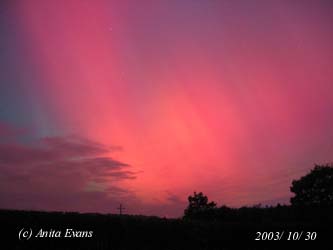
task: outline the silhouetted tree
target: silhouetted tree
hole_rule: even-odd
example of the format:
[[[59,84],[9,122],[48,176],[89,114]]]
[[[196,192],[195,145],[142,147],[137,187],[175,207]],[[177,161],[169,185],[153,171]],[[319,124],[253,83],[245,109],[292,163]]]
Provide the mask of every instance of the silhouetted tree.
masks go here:
[[[185,209],[184,213],[185,217],[192,217],[199,214],[207,213],[207,211],[213,209],[211,208],[216,208],[216,203],[214,202],[208,202],[208,200],[207,196],[203,195],[203,192],[197,193],[195,191],[193,196],[189,196],[188,199],[189,203],[187,208]]]
[[[290,199],[291,204],[295,206],[333,206],[333,169],[332,165],[315,165],[314,169],[310,170],[312,171],[298,180],[293,180],[292,185],[289,189],[296,195]]]

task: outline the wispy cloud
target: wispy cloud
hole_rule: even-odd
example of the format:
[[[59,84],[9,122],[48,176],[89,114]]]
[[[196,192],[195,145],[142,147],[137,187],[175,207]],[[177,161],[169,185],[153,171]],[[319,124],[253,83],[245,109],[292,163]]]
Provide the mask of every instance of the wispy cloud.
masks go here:
[[[134,197],[134,194],[128,189],[121,187],[121,181],[135,179],[138,173],[133,172],[130,165],[119,160],[114,159],[110,155],[115,150],[119,150],[119,147],[104,145],[89,139],[71,136],[63,137],[47,137],[38,139],[34,142],[26,143],[20,142],[16,140],[12,140],[0,144],[0,192],[0,206],[11,208],[59,209],[72,210],[85,208],[84,203],[96,202],[95,211],[107,208],[106,204],[122,200],[124,196],[129,197]],[[2,135],[15,136],[23,131],[8,126],[0,126]],[[81,207],[76,206],[80,203]]]
[[[12,139],[18,136],[19,136],[23,135],[27,133],[27,129],[21,128],[17,128],[6,122],[2,121],[0,121],[0,142],[4,139]]]

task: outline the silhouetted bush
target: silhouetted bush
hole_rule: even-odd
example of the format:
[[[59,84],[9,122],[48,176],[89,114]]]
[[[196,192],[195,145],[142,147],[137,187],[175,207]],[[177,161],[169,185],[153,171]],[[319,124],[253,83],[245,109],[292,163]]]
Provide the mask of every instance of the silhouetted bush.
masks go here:
[[[208,199],[202,192],[198,193],[194,192],[194,195],[188,197],[189,204],[188,205],[184,212],[184,217],[194,218],[213,218],[215,215],[216,202],[208,202]]]
[[[332,165],[316,165],[311,171],[310,173],[302,177],[298,180],[293,180],[290,190],[296,195],[290,199],[291,204],[295,206],[329,206],[333,206],[333,169]]]

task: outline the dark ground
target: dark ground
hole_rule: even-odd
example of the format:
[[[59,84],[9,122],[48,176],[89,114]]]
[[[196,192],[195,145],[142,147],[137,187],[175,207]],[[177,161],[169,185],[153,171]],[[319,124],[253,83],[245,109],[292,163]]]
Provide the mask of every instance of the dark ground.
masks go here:
[[[112,249],[117,250],[124,249],[155,249],[176,250],[189,249],[268,249],[284,247],[286,249],[302,249],[306,246],[313,248],[321,246],[323,242],[329,246],[333,237],[333,221],[332,210],[327,208],[295,209],[286,206],[278,208],[243,208],[207,216],[203,218],[169,219],[154,217],[122,215],[110,215],[54,212],[20,211],[10,210],[0,210],[1,236],[1,244],[7,247],[1,249],[59,249],[63,250],[70,249]],[[255,240],[258,236],[257,232],[285,232],[280,240]],[[74,237],[64,237],[67,229],[78,231],[92,231],[92,237],[84,238]],[[55,236],[55,231],[61,231],[61,237],[47,237],[41,238],[35,237],[41,229],[51,235]],[[299,240],[287,240],[289,232],[303,232]],[[33,233],[29,240],[23,239],[19,240],[20,230],[22,239],[25,230]],[[306,240],[308,232],[316,232],[316,240]]]

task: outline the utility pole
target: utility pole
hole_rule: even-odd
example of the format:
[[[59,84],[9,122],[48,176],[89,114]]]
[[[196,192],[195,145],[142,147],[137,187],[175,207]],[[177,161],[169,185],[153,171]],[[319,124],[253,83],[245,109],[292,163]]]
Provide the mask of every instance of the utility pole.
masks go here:
[[[117,209],[119,210],[119,215],[122,215],[122,211],[125,209],[122,205],[121,203]]]

